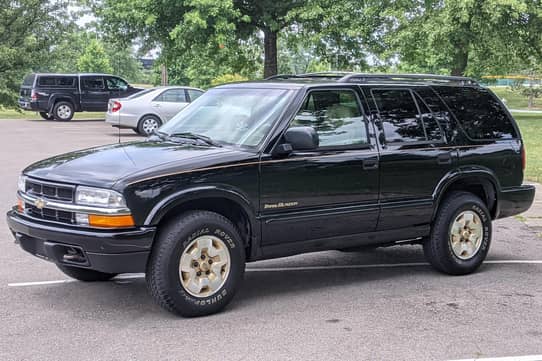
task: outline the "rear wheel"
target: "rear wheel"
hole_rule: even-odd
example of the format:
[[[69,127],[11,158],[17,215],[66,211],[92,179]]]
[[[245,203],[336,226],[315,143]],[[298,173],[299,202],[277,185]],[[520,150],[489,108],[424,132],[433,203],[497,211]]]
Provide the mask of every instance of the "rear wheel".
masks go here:
[[[61,121],[70,121],[73,117],[74,113],[74,109],[72,104],[69,102],[63,101],[59,101],[61,102],[56,103],[53,109],[53,113],[54,119]]]
[[[101,272],[93,270],[57,264],[57,267],[64,273],[70,277],[81,281],[88,282],[103,281],[107,281],[116,276],[116,274],[106,273]]]
[[[52,115],[47,112],[39,112],[40,116],[45,120],[52,120],[54,119],[53,115]]]
[[[458,275],[472,273],[480,266],[486,257],[490,246],[492,226],[490,213],[482,200],[473,194],[466,192],[453,192],[442,202],[432,228],[430,238],[424,242],[424,254],[433,267],[444,273]]]
[[[241,238],[235,226],[226,218],[216,213],[207,211],[191,211],[172,220],[162,228],[153,248],[147,267],[146,278],[149,291],[159,305],[170,312],[186,317],[208,315],[222,310],[232,299],[243,278],[245,266],[245,252]]]
[[[148,136],[152,135],[153,131],[159,128],[162,124],[161,120],[157,117],[153,115],[144,115],[140,120],[138,124],[138,133],[144,136]]]

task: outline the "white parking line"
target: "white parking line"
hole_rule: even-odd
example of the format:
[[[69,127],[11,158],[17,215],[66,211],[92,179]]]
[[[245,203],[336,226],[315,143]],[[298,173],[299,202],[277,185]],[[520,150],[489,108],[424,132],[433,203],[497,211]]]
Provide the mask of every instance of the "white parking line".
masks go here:
[[[479,358],[473,359],[453,360],[456,361],[542,361],[542,355],[529,355],[525,356],[514,356],[510,357],[490,358]]]
[[[391,268],[429,266],[429,263],[421,262],[414,262],[412,263],[401,263],[379,264],[351,265],[308,266],[302,267],[273,267],[247,268],[245,272],[277,272],[300,271],[323,270],[357,269]],[[8,287],[21,287],[68,283],[77,281],[73,279],[65,279],[63,280],[39,281],[31,282],[8,283]],[[486,264],[501,264],[505,265],[516,264],[533,264],[535,265],[542,264],[542,260],[488,260],[483,263]],[[111,280],[114,281],[119,281],[129,279],[135,279],[144,278],[144,273],[135,273],[133,274],[126,274],[117,276]],[[537,359],[537,361],[542,361],[542,359]]]

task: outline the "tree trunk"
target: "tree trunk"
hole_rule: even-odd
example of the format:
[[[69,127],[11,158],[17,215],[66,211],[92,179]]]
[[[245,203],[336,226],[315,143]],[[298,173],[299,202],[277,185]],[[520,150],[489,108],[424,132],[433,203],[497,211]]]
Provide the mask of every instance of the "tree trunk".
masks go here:
[[[468,50],[465,50],[469,47],[464,45],[458,47],[456,52],[454,55],[453,66],[452,64],[451,75],[454,76],[464,76],[468,63]]]
[[[264,29],[264,78],[266,78],[277,74],[277,31],[273,31],[269,29]]]

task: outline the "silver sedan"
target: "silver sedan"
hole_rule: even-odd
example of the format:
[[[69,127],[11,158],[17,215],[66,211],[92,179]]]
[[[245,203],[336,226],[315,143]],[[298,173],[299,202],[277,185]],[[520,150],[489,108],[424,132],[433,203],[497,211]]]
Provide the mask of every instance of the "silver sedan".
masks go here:
[[[157,87],[144,90],[125,98],[115,99],[109,100],[105,121],[114,127],[123,128],[130,128],[142,135],[147,136],[178,113],[184,107],[203,93],[201,89],[187,87],[169,86],[167,87]]]

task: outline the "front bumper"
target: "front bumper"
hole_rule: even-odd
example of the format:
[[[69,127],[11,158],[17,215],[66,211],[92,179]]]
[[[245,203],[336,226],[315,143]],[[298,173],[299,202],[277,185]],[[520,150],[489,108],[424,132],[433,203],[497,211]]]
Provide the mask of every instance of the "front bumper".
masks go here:
[[[14,235],[18,244],[26,251],[40,258],[60,264],[74,266],[109,273],[144,272],[156,231],[155,227],[142,227],[126,230],[114,230],[84,229],[39,221],[26,217],[12,210],[7,213],[7,224]],[[76,261],[65,256],[74,252],[81,255]]]
[[[521,186],[506,188],[499,193],[498,200],[498,205],[497,218],[504,218],[522,213],[528,210],[531,206],[534,200],[535,194],[535,187],[532,185],[521,185]]]

